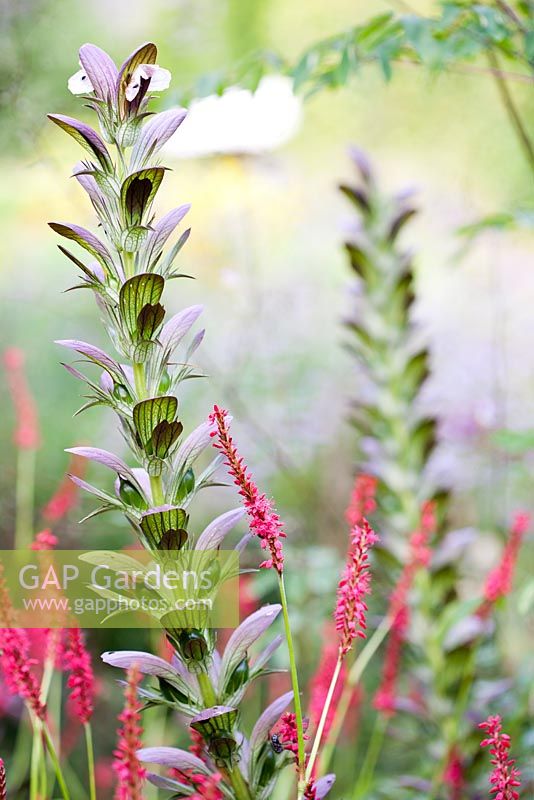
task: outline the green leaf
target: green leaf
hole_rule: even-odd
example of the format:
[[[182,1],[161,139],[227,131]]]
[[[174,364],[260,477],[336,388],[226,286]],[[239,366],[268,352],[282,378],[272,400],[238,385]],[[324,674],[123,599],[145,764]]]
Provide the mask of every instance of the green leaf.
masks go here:
[[[151,398],[136,404],[133,410],[133,421],[141,442],[144,448],[151,443],[152,434],[156,427],[164,420],[169,423],[174,421],[176,416],[178,405],[178,401],[176,397],[172,396],[162,396],[164,397]]]
[[[130,334],[134,335],[138,333],[138,317],[146,305],[154,306],[158,304],[162,294],[165,282],[163,276],[152,273],[142,273],[131,278],[122,285],[119,296],[119,304],[121,316]]]
[[[132,227],[141,225],[144,214],[149,208],[162,181],[166,169],[162,167],[150,167],[136,172],[128,176],[121,186],[121,204],[127,224]]]

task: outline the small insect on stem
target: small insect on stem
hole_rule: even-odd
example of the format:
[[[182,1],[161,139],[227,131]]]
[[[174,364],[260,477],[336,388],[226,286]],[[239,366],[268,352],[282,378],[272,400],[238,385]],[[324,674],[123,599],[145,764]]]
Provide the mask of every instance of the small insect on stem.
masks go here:
[[[279,754],[285,749],[280,741],[278,734],[272,734],[270,738],[270,744],[272,749],[275,753]]]

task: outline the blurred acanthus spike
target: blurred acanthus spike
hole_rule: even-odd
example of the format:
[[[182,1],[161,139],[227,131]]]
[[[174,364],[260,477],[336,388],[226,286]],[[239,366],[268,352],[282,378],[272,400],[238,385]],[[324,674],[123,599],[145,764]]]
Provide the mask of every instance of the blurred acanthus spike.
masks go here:
[[[172,136],[165,148],[166,155],[180,158],[201,157],[216,155],[234,155],[257,154],[274,150],[289,141],[298,131],[302,116],[302,105],[300,99],[293,92],[291,80],[280,76],[267,76],[262,79],[254,92],[234,86],[219,96],[213,95],[193,101],[189,108],[187,117],[176,134]]]
[[[351,312],[345,323],[350,335],[347,347],[356,360],[358,394],[352,406],[351,421],[359,433],[357,469],[376,478],[376,500],[380,513],[381,526],[388,537],[388,543],[399,556],[406,548],[406,538],[418,523],[421,503],[432,496],[447,497],[428,477],[427,466],[434,449],[436,421],[422,412],[419,401],[420,393],[429,371],[428,351],[421,344],[421,333],[412,317],[412,307],[415,297],[415,285],[411,251],[400,242],[400,235],[416,212],[409,193],[389,194],[382,190],[368,157],[354,149],[350,152],[359,180],[354,184],[341,184],[340,189],[355,207],[356,216],[345,245],[351,268],[356,277],[356,290],[351,296]]]

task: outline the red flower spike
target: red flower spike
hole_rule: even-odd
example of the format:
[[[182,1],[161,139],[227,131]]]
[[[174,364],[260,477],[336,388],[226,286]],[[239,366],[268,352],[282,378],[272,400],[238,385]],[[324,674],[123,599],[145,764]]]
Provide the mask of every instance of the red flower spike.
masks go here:
[[[427,566],[430,560],[431,553],[429,542],[436,525],[434,504],[429,502],[424,504],[421,510],[421,520],[419,528],[413,533],[410,539],[410,550],[407,562],[391,595],[388,616],[392,622],[392,629],[387,643],[381,683],[375,695],[373,704],[376,709],[389,716],[394,713],[396,705],[396,687],[403,644],[410,621],[410,613],[408,603],[408,596],[412,586],[414,578],[418,570]]]
[[[146,771],[140,763],[137,757],[137,752],[141,746],[141,736],[143,731],[140,712],[141,704],[139,700],[137,690],[142,676],[135,664],[127,672],[127,684],[124,694],[125,701],[124,708],[119,716],[119,720],[122,724],[118,731],[118,744],[114,754],[115,759],[113,765],[119,780],[115,795],[115,800],[143,800],[143,785],[146,775]]]
[[[88,723],[92,716],[95,690],[94,677],[91,662],[91,658],[85,646],[82,633],[79,628],[75,628],[67,630],[67,644],[63,653],[63,660],[64,668],[70,672],[66,685],[71,689],[70,702],[74,713],[83,725]]]
[[[16,347],[10,347],[4,351],[4,364],[7,376],[7,381],[16,417],[16,426],[14,434],[14,443],[18,448],[32,450],[37,449],[40,443],[39,427],[35,402],[28,385],[24,369],[24,353]]]
[[[373,513],[376,509],[376,502],[375,498],[378,482],[376,478],[366,474],[363,474],[356,477],[349,504],[345,515],[348,522],[351,527],[361,523],[364,518]]]
[[[368,550],[379,539],[365,518],[360,525],[356,525],[352,530],[350,546],[346,565],[341,579],[338,585],[337,603],[334,615],[336,630],[340,633],[339,652],[342,657],[348,653],[352,646],[353,640],[358,637],[365,638],[367,604],[364,598],[370,593],[370,574],[368,570]]]
[[[478,726],[486,733],[486,737],[481,743],[481,747],[490,747],[491,763],[494,768],[490,778],[490,794],[494,796],[494,800],[519,800],[519,794],[517,790],[521,785],[520,778],[521,772],[515,768],[515,760],[511,758],[509,753],[511,741],[508,735],[502,732],[502,724],[501,717],[497,715],[489,718]]]
[[[250,529],[260,540],[262,548],[270,551],[270,558],[259,565],[263,568],[274,568],[280,575],[283,570],[284,559],[281,539],[286,537],[281,520],[274,508],[272,501],[267,498],[265,494],[261,493],[253,480],[243,459],[239,454],[230,435],[227,419],[227,411],[214,405],[214,410],[209,419],[217,428],[210,434],[213,438],[217,437],[214,447],[222,452],[226,458],[225,463],[243,499],[243,503],[249,518]]]

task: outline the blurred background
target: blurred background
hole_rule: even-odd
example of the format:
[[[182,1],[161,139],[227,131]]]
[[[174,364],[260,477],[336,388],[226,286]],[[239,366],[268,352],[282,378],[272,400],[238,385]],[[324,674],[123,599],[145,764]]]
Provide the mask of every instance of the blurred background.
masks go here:
[[[214,121],[204,143],[198,127],[170,142],[164,160],[172,169],[158,195],[157,212],[190,201],[192,235],[181,257],[181,268],[195,281],[177,281],[165,290],[168,310],[202,302],[206,337],[197,359],[209,379],[192,382],[182,405],[187,424],[199,424],[216,402],[230,409],[241,448],[261,483],[273,496],[299,547],[295,563],[314,558],[331,566],[313,590],[330,594],[322,612],[326,616],[347,536],[343,515],[352,482],[356,435],[347,425],[348,408],[359,389],[353,361],[344,348],[343,318],[349,313],[351,276],[342,247],[354,214],[336,186],[353,178],[348,145],[365,149],[388,191],[414,190],[419,212],[404,241],[414,251],[418,293],[414,314],[430,345],[432,370],[423,401],[439,421],[440,445],[432,467],[441,482],[454,490],[453,522],[487,531],[488,548],[474,558],[481,575],[499,550],[492,533],[518,508],[532,509],[530,449],[504,450],[498,430],[534,430],[534,314],[534,261],[531,231],[487,232],[469,246],[456,230],[496,211],[513,210],[532,202],[532,181],[492,82],[480,74],[453,73],[433,77],[420,68],[405,63],[387,84],[375,69],[364,69],[345,89],[296,100],[285,85],[265,92],[265,128],[248,124],[246,103],[229,106],[224,124]],[[396,4],[358,0],[183,0],[18,0],[0,0],[0,75],[1,141],[0,222],[1,348],[17,347],[25,353],[28,380],[38,409],[41,441],[37,456],[36,509],[47,503],[68,467],[67,447],[83,443],[121,450],[112,416],[95,409],[75,418],[81,388],[59,364],[66,357],[52,341],[74,337],[107,347],[92,298],[85,292],[64,293],[76,280],[46,223],[53,219],[93,226],[91,209],[77,182],[68,179],[80,150],[46,121],[47,111],[89,117],[66,89],[67,78],[77,70],[77,49],[86,40],[100,45],[119,63],[137,44],[149,39],[158,43],[160,65],[172,70],[173,82],[154,107],[172,107],[205,73],[228,67],[253,50],[271,48],[294,60],[307,45]],[[4,548],[12,544],[15,475],[14,416],[4,374],[0,378],[0,531]],[[131,542],[131,534],[118,516],[98,517],[80,528],[75,521],[92,506],[82,498],[78,509],[61,525],[60,540],[63,547],[121,546]],[[527,120],[534,121],[531,87],[513,87]],[[216,492],[202,512],[207,519],[221,504]],[[433,3],[411,0],[412,9],[430,11]],[[528,571],[528,557],[520,565],[519,585]]]

